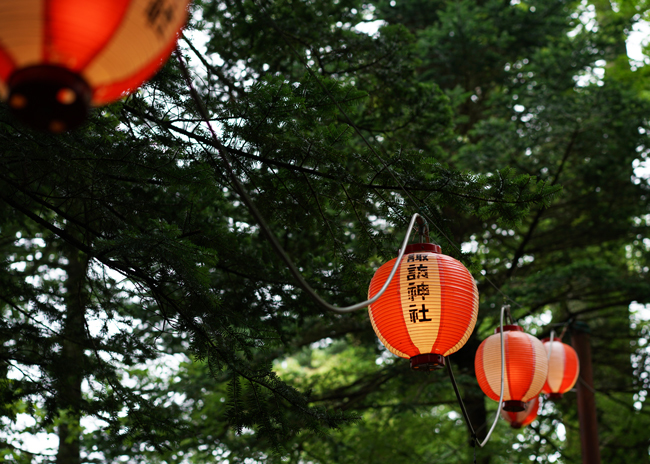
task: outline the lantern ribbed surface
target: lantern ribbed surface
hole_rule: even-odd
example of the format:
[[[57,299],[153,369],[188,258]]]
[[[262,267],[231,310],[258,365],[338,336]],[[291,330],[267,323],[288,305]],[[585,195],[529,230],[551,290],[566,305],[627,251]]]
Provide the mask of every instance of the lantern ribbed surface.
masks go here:
[[[552,341],[552,350],[550,341],[544,341],[543,344],[547,353],[551,352],[549,363],[547,378],[542,390],[545,393],[557,398],[571,389],[575,384],[578,378],[579,372],[579,361],[575,350],[570,346],[559,341]]]
[[[501,411],[501,415],[506,421],[510,423],[511,427],[518,429],[526,426],[533,422],[538,415],[539,405],[539,396],[536,396],[528,402],[527,401],[524,411],[516,412],[511,412],[503,410]]]
[[[541,341],[525,332],[519,326],[504,326],[504,343],[505,363],[504,402],[527,402],[539,394],[546,380],[548,369],[546,352]],[[500,335],[497,333],[484,340],[478,348],[475,358],[475,372],[480,387],[487,396],[495,401],[499,401],[501,382],[501,358]]]
[[[400,357],[410,358],[431,353],[446,356],[455,352],[463,346],[474,329],[478,312],[478,292],[474,279],[466,268],[458,260],[440,253],[438,245],[426,244],[415,244],[407,247],[396,274],[383,295],[374,303],[369,306],[369,318],[378,337],[388,350]],[[369,298],[373,297],[385,283],[396,260],[396,258],[379,267],[370,283]]]
[[[58,101],[64,105],[69,104],[73,98],[87,98],[90,104],[99,105],[112,101],[133,90],[154,74],[174,49],[177,37],[187,18],[188,0],[3,0],[0,4],[0,97],[9,99],[9,106],[16,111],[31,103],[27,95],[20,94],[12,99],[12,88],[28,79],[45,79],[53,67],[56,79],[64,69],[79,78],[88,88],[88,95],[55,92]],[[61,86],[67,85],[76,93],[76,88],[66,80]]]

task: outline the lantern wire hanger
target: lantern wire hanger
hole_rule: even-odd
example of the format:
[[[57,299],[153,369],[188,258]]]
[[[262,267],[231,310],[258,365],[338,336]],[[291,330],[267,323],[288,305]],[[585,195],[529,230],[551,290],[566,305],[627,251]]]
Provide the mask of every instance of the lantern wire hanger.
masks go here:
[[[547,355],[547,361],[550,362],[552,352],[553,348],[553,343],[555,334],[555,330],[551,330],[550,337],[549,349]]]
[[[175,52],[182,73],[192,97],[196,104],[200,115],[208,127],[215,147],[226,168],[227,173],[235,189],[240,196],[276,252],[285,263],[301,288],[317,303],[325,310],[343,314],[361,309],[376,301],[384,292],[392,280],[403,255],[413,226],[413,219],[419,217],[422,222],[418,222],[425,234],[421,234],[421,244],[423,235],[430,244],[428,220],[435,226],[438,231],[461,255],[463,251],[453,242],[435,222],[428,218],[425,212],[419,207],[420,213],[415,213],[411,219],[406,236],[391,274],[383,287],[372,299],[353,305],[345,307],[336,307],[323,300],[307,283],[282,247],[239,180],[236,176],[228,158],[227,151],[218,138],[210,122],[210,118],[202,99],[194,87],[187,67],[177,45]],[[414,198],[397,175],[376,151],[329,90],[287,38],[285,33],[277,24],[271,15],[266,12],[264,6],[254,0],[258,4],[260,13],[265,15],[270,25],[278,32],[292,52],[341,113],[347,122],[397,183],[401,189],[414,205],[418,205],[418,201]],[[485,280],[499,293],[506,299],[519,306],[522,305],[513,300],[485,275]],[[206,150],[213,168],[218,169],[211,153]]]
[[[399,177],[384,160],[363,134],[359,128],[336,99],[328,87],[324,85],[319,76],[311,67],[301,54],[297,50],[288,38],[286,33],[276,22],[272,15],[266,12],[265,7],[257,0],[252,0],[259,8],[259,12],[264,15],[268,22],[278,33],[296,58],[324,92],[339,111],[345,120],[354,130],[382,166],[392,177],[398,185],[404,194],[419,210],[422,219],[430,221],[437,230],[458,253],[462,254],[462,250],[453,242],[437,224],[428,217],[423,208],[419,207],[419,202],[413,196],[405,186],[403,181]],[[500,289],[486,274],[482,276],[503,298],[520,307],[523,306],[511,298]]]
[[[464,418],[473,440],[473,445],[483,447],[487,444],[491,435],[495,428],[498,421],[503,403],[504,394],[505,372],[504,330],[503,331],[504,321],[504,314],[506,313],[510,316],[510,305],[502,305],[500,313],[500,331],[501,365],[501,373],[500,396],[498,405],[492,425],[485,438],[482,442],[479,441],[464,404],[454,377],[450,360],[446,364],[450,379]]]
[[[549,342],[549,349],[547,355],[547,361],[550,362],[551,356],[553,349],[553,344],[555,336],[555,331],[553,328],[550,333]],[[568,324],[565,324],[561,333],[557,339],[561,342],[562,339],[568,328]]]
[[[302,289],[317,303],[324,309],[341,314],[352,312],[364,308],[378,300],[388,287],[399,267],[415,223],[419,219],[421,224],[426,224],[420,214],[416,213],[412,216],[396,261],[387,280],[377,294],[371,299],[345,307],[338,307],[331,304],[320,297],[305,280],[302,275],[283,248],[235,174],[224,147],[210,123],[210,118],[200,96],[193,86],[187,67],[178,48],[176,48],[175,55],[180,65],[181,71],[200,114],[209,129],[212,140],[223,163],[234,188],[245,204],[276,252],[281,258]],[[210,153],[206,150],[213,168],[217,169],[216,163]],[[423,226],[418,228],[423,231]],[[426,232],[428,238],[428,226]]]
[[[419,243],[430,243],[431,241],[429,235],[429,229],[427,221],[420,215],[418,214],[416,219],[418,226],[419,239]]]
[[[547,360],[550,362],[552,350],[553,350],[553,343],[555,336],[555,331],[553,328],[550,333],[550,339],[548,355]],[[559,336],[557,338],[560,342],[565,334],[569,326],[569,324],[568,323],[564,323],[563,329]]]
[[[242,200],[247,206],[276,251],[284,261],[302,289],[306,291],[320,306],[327,310],[339,313],[348,313],[365,307],[379,299],[390,283],[400,265],[416,220],[419,224],[418,231],[421,236],[421,240],[429,240],[429,229],[424,217],[417,213],[413,214],[397,258],[388,278],[378,293],[372,299],[346,307],[336,307],[326,302],[309,286],[282,247],[239,180],[234,173],[225,150],[209,122],[209,117],[201,99],[192,84],[189,72],[184,62],[178,47],[175,52],[187,85],[202,117],[207,125],[219,155],[226,166],[226,170],[236,191],[240,194]],[[501,354],[501,388],[499,405],[494,422],[484,442],[478,442],[477,438],[468,416],[450,367],[448,367],[451,380],[465,418],[474,440],[482,447],[486,444],[497,423],[500,409],[503,404],[505,359],[503,341],[503,321],[506,305],[501,310],[500,326]],[[210,160],[216,170],[213,157],[209,156]]]
[[[217,136],[210,122],[210,118],[202,99],[194,87],[187,67],[178,48],[176,48],[175,53],[187,86],[201,116],[208,128],[215,148],[225,167],[226,172],[236,191],[256,221],[276,252],[285,263],[301,288],[323,309],[341,314],[352,312],[364,308],[378,300],[385,291],[394,277],[401,262],[416,220],[421,243],[430,243],[429,229],[425,212],[413,214],[397,258],[388,278],[378,293],[371,299],[346,307],[336,307],[322,299],[305,280],[283,248],[235,174],[225,148]],[[448,369],[452,383],[464,416],[475,443],[482,447],[487,443],[497,423],[503,402],[505,374],[505,359],[503,329],[504,314],[507,310],[508,318],[512,321],[509,304],[501,307],[500,322],[501,368],[501,382],[499,403],[493,424],[483,442],[478,441],[456,384],[449,363]],[[329,90],[297,52],[291,43],[285,38],[287,44],[353,128],[392,176],[409,199],[416,205],[417,202],[392,170],[383,160],[336,100]],[[486,276],[483,277],[506,299],[521,306],[510,298]],[[461,251],[434,222],[436,228],[456,250]],[[215,170],[218,168],[212,154],[206,150],[210,162]],[[273,19],[269,18],[271,25],[284,35]]]
[[[510,305],[506,305],[504,302],[504,306],[501,308],[504,308],[509,321],[510,325],[516,325],[515,319],[514,321],[510,308]]]
[[[487,443],[498,421],[503,403],[505,376],[505,362],[504,339],[503,320],[504,322],[504,312],[507,312],[511,320],[510,309],[510,305],[503,305],[501,309],[500,318],[500,338],[501,360],[501,372],[500,393],[500,397],[496,413],[495,414],[495,418],[491,427],[483,442],[477,442],[480,447],[484,447]]]

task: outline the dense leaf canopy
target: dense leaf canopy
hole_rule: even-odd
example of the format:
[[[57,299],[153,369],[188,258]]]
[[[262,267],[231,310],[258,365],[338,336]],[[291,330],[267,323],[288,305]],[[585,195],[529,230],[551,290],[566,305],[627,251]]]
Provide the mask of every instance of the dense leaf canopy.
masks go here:
[[[439,463],[581,462],[575,391],[555,403],[544,399],[538,419],[525,430],[511,431],[502,420],[485,449],[474,449],[450,381],[444,372],[411,372],[406,361],[389,354],[376,338],[365,311],[342,315],[323,309],[298,285],[241,196],[243,188],[305,280],[327,301],[340,307],[364,300],[373,271],[396,254],[412,213],[421,213],[444,252],[464,262],[478,282],[481,299],[477,327],[466,346],[450,357],[467,411],[480,439],[486,434],[497,406],[478,389],[473,367],[475,348],[495,329],[503,303],[526,330],[540,337],[590,328],[602,462],[649,462],[648,351],[649,323],[638,308],[650,303],[650,182],[641,169],[647,157],[650,108],[650,65],[628,60],[625,40],[650,7],[644,0],[605,1],[401,0],[227,0],[195,2],[177,53],[147,85],[112,105],[95,109],[83,129],[57,136],[33,132],[18,123],[0,106],[0,243],[3,255],[0,290],[0,337],[1,455],[4,462],[155,462]]]

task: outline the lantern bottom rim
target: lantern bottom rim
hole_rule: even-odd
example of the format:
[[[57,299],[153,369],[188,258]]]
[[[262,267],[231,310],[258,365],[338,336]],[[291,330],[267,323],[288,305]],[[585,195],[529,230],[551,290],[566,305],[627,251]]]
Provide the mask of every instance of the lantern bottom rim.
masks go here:
[[[426,354],[422,354],[414,356],[410,358],[410,365],[411,369],[416,370],[420,370],[429,371],[441,369],[445,367],[445,360],[444,356],[437,354],[431,353]]]
[[[514,400],[503,401],[503,410],[510,412],[520,412],[525,410],[525,407],[526,403],[522,401]]]
[[[35,65],[18,69],[12,73],[8,80],[9,92],[7,100],[8,105],[15,117],[25,124],[35,129],[53,133],[59,133],[79,127],[85,120],[88,114],[92,95],[92,90],[85,80],[77,73],[61,66],[49,65]]]
[[[547,395],[549,399],[554,400],[558,400],[562,398],[563,396],[563,394],[558,392],[552,392]]]

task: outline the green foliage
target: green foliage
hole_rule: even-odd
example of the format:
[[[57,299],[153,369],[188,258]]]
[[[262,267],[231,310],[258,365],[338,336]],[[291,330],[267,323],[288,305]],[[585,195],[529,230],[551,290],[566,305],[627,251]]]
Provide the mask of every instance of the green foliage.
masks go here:
[[[340,306],[363,300],[374,269],[394,256],[411,213],[421,212],[444,252],[463,260],[478,280],[482,297],[477,329],[465,347],[451,357],[461,391],[478,436],[484,436],[497,406],[478,390],[472,362],[480,340],[493,331],[505,293],[521,323],[542,337],[554,323],[588,322],[591,330],[603,462],[647,462],[648,324],[630,314],[630,302],[649,303],[648,182],[634,171],[647,152],[648,114],[647,66],[630,67],[625,55],[625,35],[647,9],[645,2],[594,2],[595,28],[581,24],[590,5],[573,1],[539,0],[530,2],[417,0],[364,3],[356,0],[280,1],[227,0],[194,3],[194,16],[179,43],[219,141],[213,140],[174,58],[140,91],[94,113],[80,131],[59,136],[36,134],[15,123],[0,106],[0,304],[2,459],[8,462],[52,462],[52,456],[33,456],[16,439],[18,432],[59,434],[62,448],[79,462],[203,463],[208,462],[470,462],[474,456],[453,390],[444,372],[416,373],[380,346],[364,313],[340,315],[321,310],[297,285],[242,203],[228,175],[230,166],[308,282],[328,301]],[[476,450],[478,463],[579,461],[578,425],[573,392],[559,403],[545,402],[538,420],[529,429],[514,433],[501,421],[486,448]],[[374,35],[360,32],[355,25],[382,21]]]

